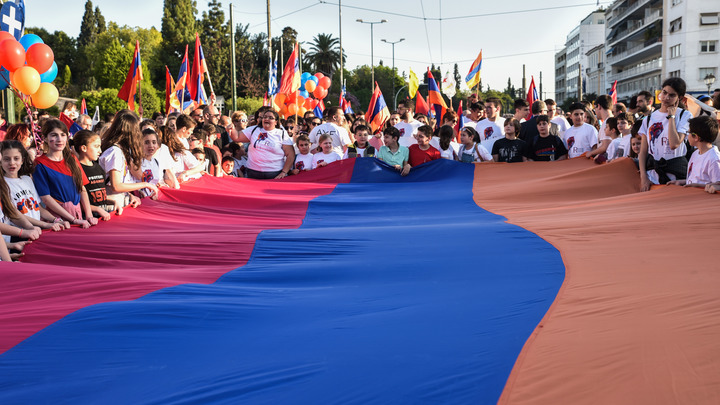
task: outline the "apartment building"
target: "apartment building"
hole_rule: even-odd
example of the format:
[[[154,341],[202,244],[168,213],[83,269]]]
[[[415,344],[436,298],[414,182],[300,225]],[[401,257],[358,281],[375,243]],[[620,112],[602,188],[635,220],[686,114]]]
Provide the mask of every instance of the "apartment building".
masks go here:
[[[601,10],[591,13],[581,21],[580,25],[574,28],[568,35],[566,41],[565,85],[566,98],[578,96],[578,86],[582,84],[582,79],[586,78],[583,72],[588,65],[588,51],[604,43],[605,37],[605,13]]]
[[[560,103],[567,98],[566,87],[566,81],[565,77],[566,71],[566,64],[567,48],[564,46],[562,50],[555,54],[555,94],[554,99]]]

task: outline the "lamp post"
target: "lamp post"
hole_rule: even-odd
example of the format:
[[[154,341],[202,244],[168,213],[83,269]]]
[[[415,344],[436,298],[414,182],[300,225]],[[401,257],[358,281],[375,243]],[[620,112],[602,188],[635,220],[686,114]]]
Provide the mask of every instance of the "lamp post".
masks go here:
[[[392,61],[393,81],[392,79],[393,85],[393,95],[395,92],[395,54],[394,52],[395,44],[399,43],[405,40],[405,38],[401,38],[397,41],[389,41],[385,39],[381,39],[381,41],[392,45]],[[396,109],[396,102],[393,106],[393,109]]]
[[[710,90],[716,79],[714,75],[711,73],[707,75],[706,75],[704,79],[704,81],[708,89],[708,95],[710,95]]]
[[[371,88],[371,93],[374,89],[374,48],[373,43],[374,39],[374,25],[384,23],[388,21],[384,19],[377,21],[372,22],[370,21],[365,21],[362,19],[358,19],[355,21],[362,23],[370,24],[371,28],[371,81],[372,79]]]

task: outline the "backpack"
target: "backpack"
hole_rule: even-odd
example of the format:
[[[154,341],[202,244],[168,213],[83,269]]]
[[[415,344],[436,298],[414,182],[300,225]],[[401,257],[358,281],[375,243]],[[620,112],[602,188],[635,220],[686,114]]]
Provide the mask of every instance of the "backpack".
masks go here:
[[[686,135],[684,142],[686,147],[686,153],[685,157],[688,161],[696,149],[696,148],[690,145]],[[679,122],[686,110],[682,108],[678,107],[679,115],[676,111],[675,119],[676,129]],[[645,117],[645,124],[648,129],[650,128],[650,119],[652,114],[650,114]]]

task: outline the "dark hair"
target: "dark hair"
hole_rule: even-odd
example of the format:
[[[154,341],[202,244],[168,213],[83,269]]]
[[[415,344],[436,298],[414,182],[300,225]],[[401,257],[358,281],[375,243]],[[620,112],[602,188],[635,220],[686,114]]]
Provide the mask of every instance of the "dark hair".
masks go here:
[[[629,102],[628,107],[630,109],[636,109],[637,107],[637,99],[638,95],[633,95],[635,96],[632,96]]]
[[[696,134],[702,142],[713,142],[717,139],[718,133],[718,121],[711,117],[706,115],[702,115],[689,119],[689,132]]]
[[[221,161],[221,164],[229,161],[234,163],[234,158],[231,156],[224,156]]]
[[[398,104],[402,105],[406,108],[412,110],[414,109],[414,101],[410,99],[399,100]]]
[[[87,130],[80,130],[74,135],[73,140],[73,146],[75,150],[78,154],[82,153],[80,148],[83,146],[87,146],[91,141],[95,137],[99,137],[99,135],[91,131]]]
[[[318,145],[326,141],[324,140],[330,139],[332,142],[332,137],[329,133],[325,133],[321,135],[320,136],[318,140]]]
[[[618,118],[614,117],[608,117],[605,122],[605,126],[610,129],[616,131],[614,132],[619,133],[618,127],[617,126]]]
[[[72,175],[74,183],[78,192],[81,192],[83,187],[82,180],[82,173],[77,159],[71,151],[68,144],[67,142],[62,152],[62,156]],[[51,131],[59,129],[67,135],[68,131],[67,126],[61,121],[58,119],[52,118],[45,121],[41,131],[45,139]]]
[[[540,100],[536,100],[532,105],[531,110],[533,115],[539,115],[543,109],[547,111],[548,108],[545,102]]]
[[[131,110],[125,109],[118,112],[109,129],[106,131],[102,140],[102,150],[105,151],[116,144],[122,151],[128,166],[133,165],[138,171],[142,162],[142,157],[141,138],[139,124],[139,117]]]
[[[610,110],[611,109],[613,104],[611,96],[607,95],[603,94],[605,95],[600,95],[596,100],[595,102],[597,106],[601,107],[606,110]]]
[[[432,138],[433,133],[433,129],[431,126],[427,125],[423,125],[419,127],[418,126],[417,132],[420,133],[429,138]]]
[[[514,108],[516,109],[530,106],[527,100],[523,99],[516,99],[514,102]]]
[[[365,131],[369,133],[370,133],[370,129],[368,126],[361,124],[354,128],[354,134],[356,134],[360,131]]]
[[[4,176],[0,176],[0,201],[2,204],[2,211],[5,216],[12,219],[17,219],[21,215],[17,209],[10,196],[10,190],[4,178]]]
[[[450,144],[455,135],[454,129],[448,125],[444,125],[439,128],[438,133],[439,139],[439,143],[442,150],[447,150],[450,146]],[[425,127],[432,128],[427,126]]]
[[[481,142],[480,134],[478,133],[476,129],[470,126],[467,126],[462,128],[461,133],[464,132],[472,137],[473,141],[473,142],[477,143]]]
[[[335,115],[339,112],[343,112],[341,107],[333,106],[335,107],[330,107],[325,110],[324,115],[324,116],[326,119]]]
[[[447,110],[445,114],[442,116],[442,120],[443,122],[456,120],[460,118],[456,112],[452,110]]]
[[[548,115],[546,115],[542,114],[544,115],[538,115],[536,118],[536,123],[539,124],[540,122],[544,122],[549,124],[550,121]]]
[[[502,107],[502,102],[499,98],[495,97],[490,97],[486,100],[485,104],[490,103],[494,104],[497,108],[501,109]]]
[[[661,88],[668,86],[672,87],[677,93],[679,98],[685,97],[686,91],[686,82],[682,78],[678,77],[670,77],[663,82]]]
[[[576,110],[583,110],[583,112],[586,112],[586,109],[584,104],[580,102],[574,102],[576,103],[572,103],[569,108],[569,111],[572,112]]]
[[[521,126],[520,122],[516,119],[511,117],[505,120],[504,126],[511,125],[514,127],[516,136],[519,136],[521,130]]]
[[[482,110],[484,107],[484,102],[482,106],[479,102],[473,102],[475,103],[471,103],[469,107],[470,110]]]
[[[30,158],[28,153],[24,146],[20,141],[13,139],[9,140],[7,139],[0,143],[0,151],[4,152],[5,150],[14,149],[19,150],[23,161],[18,173],[19,176],[32,175],[34,167],[34,165]],[[5,175],[4,171],[2,175]]]
[[[197,121],[188,115],[182,114],[176,119],[176,129],[195,127],[197,126]]]
[[[633,137],[639,134],[639,131],[642,126],[642,120],[637,120],[633,125],[631,129],[631,134]]]
[[[544,100],[544,101],[547,106],[553,105],[557,105],[558,104],[554,101],[556,100],[551,99],[548,99]]]
[[[155,119],[144,119],[140,122],[139,126],[141,129],[146,126],[150,126],[151,127],[157,132],[157,126],[154,120]]]
[[[207,131],[203,129],[199,128],[196,127],[193,132],[192,135],[200,140],[204,143],[207,141],[209,135]]]
[[[159,135],[156,131],[151,128],[147,128],[142,131],[142,138],[144,139],[145,136],[153,134],[156,136],[156,140],[161,143],[161,139]]]
[[[643,96],[646,100],[652,104],[652,103],[654,99],[653,95],[648,91],[646,90],[642,90],[635,96],[634,97],[636,102],[638,96]],[[665,85],[661,86],[664,87],[664,86]]]
[[[161,143],[167,146],[171,156],[174,161],[178,161],[175,155],[177,153],[181,153],[185,148],[176,135],[174,130],[167,126],[163,126],[160,131],[161,135]]]
[[[383,130],[383,134],[386,135],[388,135],[396,139],[396,140],[400,138],[400,133],[398,129],[392,126],[388,127],[387,127]]]
[[[625,112],[618,114],[619,115],[615,118],[618,120],[623,120],[627,121],[631,126],[635,123],[634,115],[626,112]]]
[[[301,141],[307,142],[310,143],[309,139],[307,135],[299,135],[296,139],[296,144],[297,144]]]
[[[205,155],[205,150],[202,148],[194,148],[193,150],[192,148],[191,154],[194,154],[192,155],[199,153]]]

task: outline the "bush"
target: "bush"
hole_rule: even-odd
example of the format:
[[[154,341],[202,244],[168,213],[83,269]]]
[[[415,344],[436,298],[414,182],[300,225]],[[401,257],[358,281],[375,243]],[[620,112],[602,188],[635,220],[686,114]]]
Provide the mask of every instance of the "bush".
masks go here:
[[[237,97],[237,109],[245,111],[249,116],[255,113],[259,108],[263,106],[263,99],[256,97]],[[232,100],[227,99],[225,102],[226,111],[229,112],[225,115],[231,115],[233,111],[232,108]]]
[[[78,99],[85,99],[88,111],[92,117],[96,106],[100,106],[101,116],[108,113],[114,113],[120,110],[127,108],[127,102],[117,97],[118,89],[107,88],[99,90],[87,91],[82,92]],[[161,100],[156,89],[149,83],[143,81],[141,84],[143,107],[143,115],[148,118],[155,112],[161,111],[164,106],[164,99],[161,107]],[[136,113],[139,108],[136,95]]]

